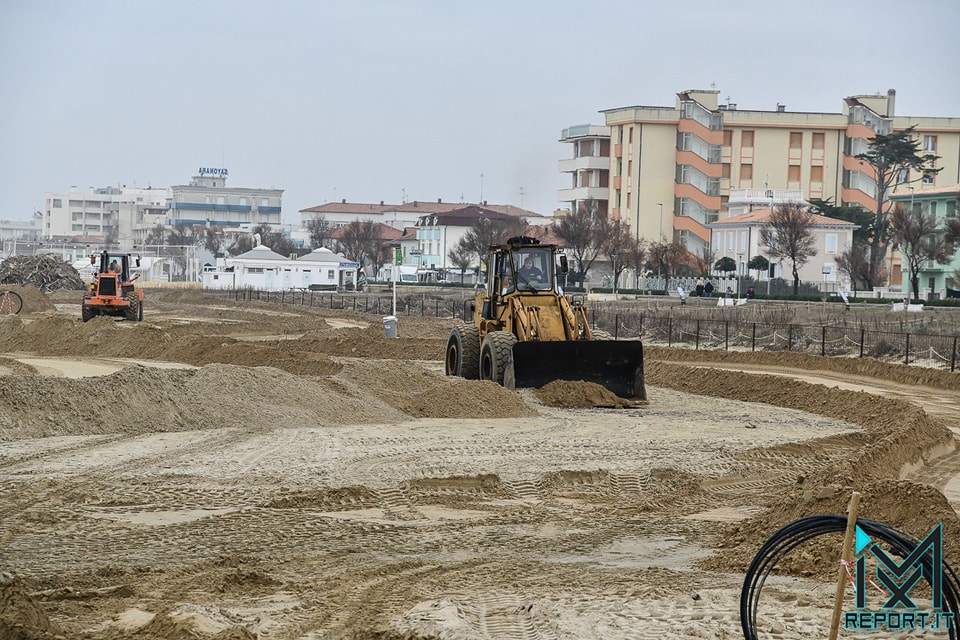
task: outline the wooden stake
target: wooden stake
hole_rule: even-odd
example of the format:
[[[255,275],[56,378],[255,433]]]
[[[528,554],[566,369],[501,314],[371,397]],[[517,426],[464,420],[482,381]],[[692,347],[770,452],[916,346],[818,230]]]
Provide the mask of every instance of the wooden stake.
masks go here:
[[[842,613],[843,601],[847,576],[847,567],[852,561],[857,517],[860,497],[860,493],[855,491],[852,495],[848,508],[848,517],[841,557],[843,561],[838,571],[837,587],[832,622],[830,631],[829,640],[837,640],[838,632]]]

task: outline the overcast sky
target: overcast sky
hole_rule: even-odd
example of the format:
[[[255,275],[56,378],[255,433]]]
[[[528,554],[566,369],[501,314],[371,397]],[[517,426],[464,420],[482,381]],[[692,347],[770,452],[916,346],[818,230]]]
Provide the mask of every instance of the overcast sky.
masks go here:
[[[43,193],[79,188],[125,185],[164,187],[187,183],[199,167],[227,167],[231,186],[283,189],[284,221],[298,222],[298,210],[326,202],[475,201],[518,205],[548,215],[558,206],[556,190],[570,186],[558,171],[558,161],[571,155],[570,146],[558,142],[562,129],[575,124],[604,124],[600,110],[633,105],[673,105],[677,91],[714,87],[742,109],[773,109],[779,101],[791,111],[840,112],[842,97],[897,89],[897,115],[960,117],[960,3],[956,0],[784,1],[501,1],[413,0],[287,1],[0,0],[0,219],[24,219],[43,206]]]

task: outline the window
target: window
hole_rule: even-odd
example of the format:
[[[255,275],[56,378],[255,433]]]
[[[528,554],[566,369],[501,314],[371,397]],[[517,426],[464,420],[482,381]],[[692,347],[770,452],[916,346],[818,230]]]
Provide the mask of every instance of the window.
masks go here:
[[[753,166],[750,164],[742,164],[740,168],[740,180],[752,180],[753,176]]]
[[[225,196],[217,196],[216,201],[217,205],[224,205],[225,203]]]
[[[722,163],[721,168],[721,177],[726,179],[730,178],[731,171],[731,167],[730,163]]]
[[[823,150],[825,146],[825,134],[821,132],[816,132],[812,134],[812,148],[818,150]]]
[[[802,132],[790,132],[789,144],[791,149],[800,149],[802,146]]]
[[[936,201],[932,201],[929,205],[929,215],[932,216],[936,217],[938,208],[937,205],[938,204]]]
[[[948,200],[945,204],[945,217],[956,217],[956,212],[957,208],[956,205],[956,201]]]
[[[790,165],[788,168],[788,182],[799,182],[801,176],[800,165]]]
[[[922,179],[922,185],[934,185],[934,174],[930,173],[925,173]]]
[[[735,233],[736,232],[730,231],[727,234],[727,252],[734,252]]]
[[[738,251],[747,251],[747,231],[740,231],[739,246]]]
[[[728,147],[732,146],[733,130],[723,130],[723,140],[722,145]]]
[[[253,274],[258,274],[263,273],[263,268],[257,267],[247,267],[245,270],[246,273]]]
[[[814,183],[823,183],[823,166],[812,166],[810,169],[810,181]]]
[[[629,128],[628,135],[628,141],[631,145],[633,142],[633,137],[634,129],[632,126]]]
[[[826,233],[825,236],[825,253],[830,254],[835,254],[837,251],[837,242],[838,238],[837,234],[831,233]]]
[[[335,277],[335,272],[332,268],[327,271],[327,279],[332,281]]]
[[[52,207],[55,208],[62,208],[62,200],[57,198],[58,199],[53,199],[52,203]]]
[[[741,132],[741,146],[745,148],[752,148],[754,145],[754,131],[750,130]]]
[[[924,138],[924,152],[936,152],[937,148],[937,136],[931,135],[925,135]]]
[[[269,199],[267,198],[261,198],[260,207],[265,207],[269,206]]]
[[[239,204],[245,206],[248,204],[247,199],[245,196],[241,196],[239,199]]]
[[[899,184],[907,183],[909,179],[909,169],[905,168],[901,168],[898,173],[896,183]]]

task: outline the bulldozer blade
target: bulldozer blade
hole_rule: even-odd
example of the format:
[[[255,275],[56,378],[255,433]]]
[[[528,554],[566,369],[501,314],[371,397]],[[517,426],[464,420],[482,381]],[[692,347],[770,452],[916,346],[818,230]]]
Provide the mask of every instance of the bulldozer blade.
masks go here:
[[[541,387],[555,380],[584,381],[597,383],[620,397],[646,400],[644,381],[642,343],[638,341],[543,341],[539,342],[518,342],[513,346],[512,361],[507,365],[504,377],[504,385],[510,388]]]

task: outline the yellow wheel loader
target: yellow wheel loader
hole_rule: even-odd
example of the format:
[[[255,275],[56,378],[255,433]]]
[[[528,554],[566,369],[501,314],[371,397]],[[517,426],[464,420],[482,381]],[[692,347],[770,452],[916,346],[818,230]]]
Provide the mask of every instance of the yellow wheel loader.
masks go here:
[[[472,379],[491,380],[508,388],[541,387],[554,380],[588,381],[598,383],[621,397],[646,400],[643,373],[642,343],[638,340],[596,340],[589,324],[585,307],[564,295],[556,276],[567,271],[566,258],[555,245],[547,245],[528,237],[514,237],[502,245],[491,246],[488,251],[486,288],[477,292],[472,303],[464,311],[464,324],[454,328],[449,337],[445,357],[445,374]]]

